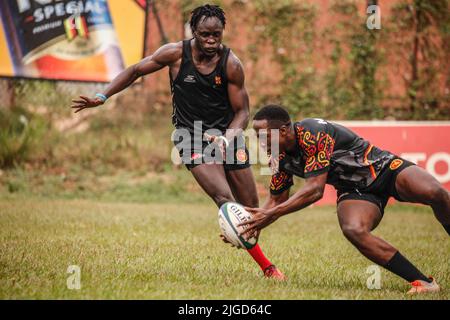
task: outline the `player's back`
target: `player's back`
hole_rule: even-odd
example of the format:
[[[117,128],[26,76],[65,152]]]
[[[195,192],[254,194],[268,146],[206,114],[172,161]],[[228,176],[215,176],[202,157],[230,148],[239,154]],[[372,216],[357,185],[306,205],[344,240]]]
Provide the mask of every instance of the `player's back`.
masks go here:
[[[314,119],[308,118],[294,124],[296,135],[300,149],[300,154],[304,162],[304,171],[301,176],[309,176],[308,171],[318,173],[328,171],[328,177],[327,182],[335,186],[343,187],[364,187],[370,185],[376,178],[378,174],[385,166],[393,156],[389,152],[381,150],[349,129],[339,124],[319,119]]]

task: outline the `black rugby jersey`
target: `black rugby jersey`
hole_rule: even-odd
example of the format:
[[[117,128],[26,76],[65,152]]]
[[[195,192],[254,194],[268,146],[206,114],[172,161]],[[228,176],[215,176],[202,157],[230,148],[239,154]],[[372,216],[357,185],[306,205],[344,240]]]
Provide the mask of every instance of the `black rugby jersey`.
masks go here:
[[[291,187],[293,183],[293,175],[305,178],[313,177],[328,172],[327,183],[332,185],[339,190],[363,190],[373,183],[381,171],[395,156],[389,152],[381,150],[356,134],[346,127],[320,119],[305,119],[294,124],[296,139],[296,150],[291,154],[281,153],[276,161],[271,158],[271,166],[274,171],[271,182],[270,189],[272,194],[279,194]]]
[[[191,40],[185,40],[183,43],[183,49],[182,60],[178,75],[175,79],[170,78],[171,82],[173,109],[172,119],[176,128],[187,128],[192,135],[194,132],[194,121],[202,121],[202,133],[209,129],[218,129],[224,133],[234,117],[234,112],[229,101],[228,92],[228,81],[226,73],[226,67],[230,49],[223,45],[222,55],[214,71],[207,75],[201,74],[194,65],[191,46]]]

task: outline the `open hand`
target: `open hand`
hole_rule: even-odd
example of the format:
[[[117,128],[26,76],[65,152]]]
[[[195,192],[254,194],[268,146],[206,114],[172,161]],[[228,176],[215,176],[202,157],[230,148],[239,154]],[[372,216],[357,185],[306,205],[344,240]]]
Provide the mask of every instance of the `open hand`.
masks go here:
[[[89,108],[93,108],[104,104],[104,101],[98,97],[92,99],[84,96],[80,96],[79,99],[73,99],[71,109],[76,109],[75,113],[77,113],[85,109]]]
[[[276,221],[278,217],[275,212],[268,209],[258,208],[254,208],[244,207],[248,212],[252,214],[252,218],[250,220],[240,223],[237,227],[246,226],[248,227],[239,235],[245,237],[243,238],[247,240],[252,237],[258,237],[260,230],[266,227]]]
[[[223,157],[223,159],[225,159],[226,153],[227,144],[226,139],[225,137],[221,136],[210,135],[206,133],[204,133],[204,139],[210,143],[214,143],[218,145]]]

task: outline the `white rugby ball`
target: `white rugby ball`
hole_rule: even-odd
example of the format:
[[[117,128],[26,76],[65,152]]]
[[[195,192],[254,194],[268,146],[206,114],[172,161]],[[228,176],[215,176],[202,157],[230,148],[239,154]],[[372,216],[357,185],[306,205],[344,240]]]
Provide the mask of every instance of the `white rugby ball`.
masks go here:
[[[250,220],[253,216],[245,210],[243,206],[237,203],[233,202],[228,202],[222,205],[218,213],[219,221],[219,225],[223,235],[226,239],[234,245],[241,248],[246,249],[251,249],[256,245],[257,241],[256,237],[249,238],[247,242],[242,236],[239,236],[239,233],[245,230],[248,226],[244,226],[238,227],[237,225],[243,222]]]

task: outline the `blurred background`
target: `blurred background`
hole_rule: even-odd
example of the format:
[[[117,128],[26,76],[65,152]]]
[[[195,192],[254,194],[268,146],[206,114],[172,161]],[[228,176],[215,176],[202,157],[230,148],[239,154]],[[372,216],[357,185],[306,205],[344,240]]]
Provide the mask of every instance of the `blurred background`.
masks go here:
[[[102,38],[112,39],[102,54],[116,59],[93,60],[82,65],[61,62],[67,52],[59,51],[58,64],[42,46],[48,39],[32,38],[33,46],[25,49],[21,45],[24,35],[13,31],[18,22],[8,10],[24,8],[22,13],[39,12],[55,23],[55,11],[41,11],[33,1],[17,0],[17,8],[9,5],[15,1],[1,0],[2,28],[0,35],[0,150],[0,198],[7,199],[35,196],[46,198],[75,198],[131,202],[178,201],[193,202],[208,201],[185,168],[172,163],[171,120],[172,109],[168,73],[167,69],[146,77],[99,108],[74,114],[70,108],[71,100],[81,94],[91,96],[105,88],[107,82],[119,71],[153,52],[161,45],[191,37],[187,25],[191,10],[205,1],[166,0],[138,1],[108,0],[109,17],[102,13],[111,28]],[[225,0],[209,2],[221,5],[228,17],[224,40],[244,63],[252,113],[263,104],[272,102],[284,104],[296,119],[315,117],[340,120],[450,120],[450,62],[449,51],[450,27],[449,4],[448,0],[381,0],[377,1],[349,0]],[[65,30],[67,39],[81,41],[95,20],[73,18]],[[366,12],[370,5],[378,5],[381,13],[381,29],[368,30],[367,22],[371,14]],[[267,195],[268,178],[257,176],[260,196]],[[25,66],[19,64],[24,60],[33,61]]]

